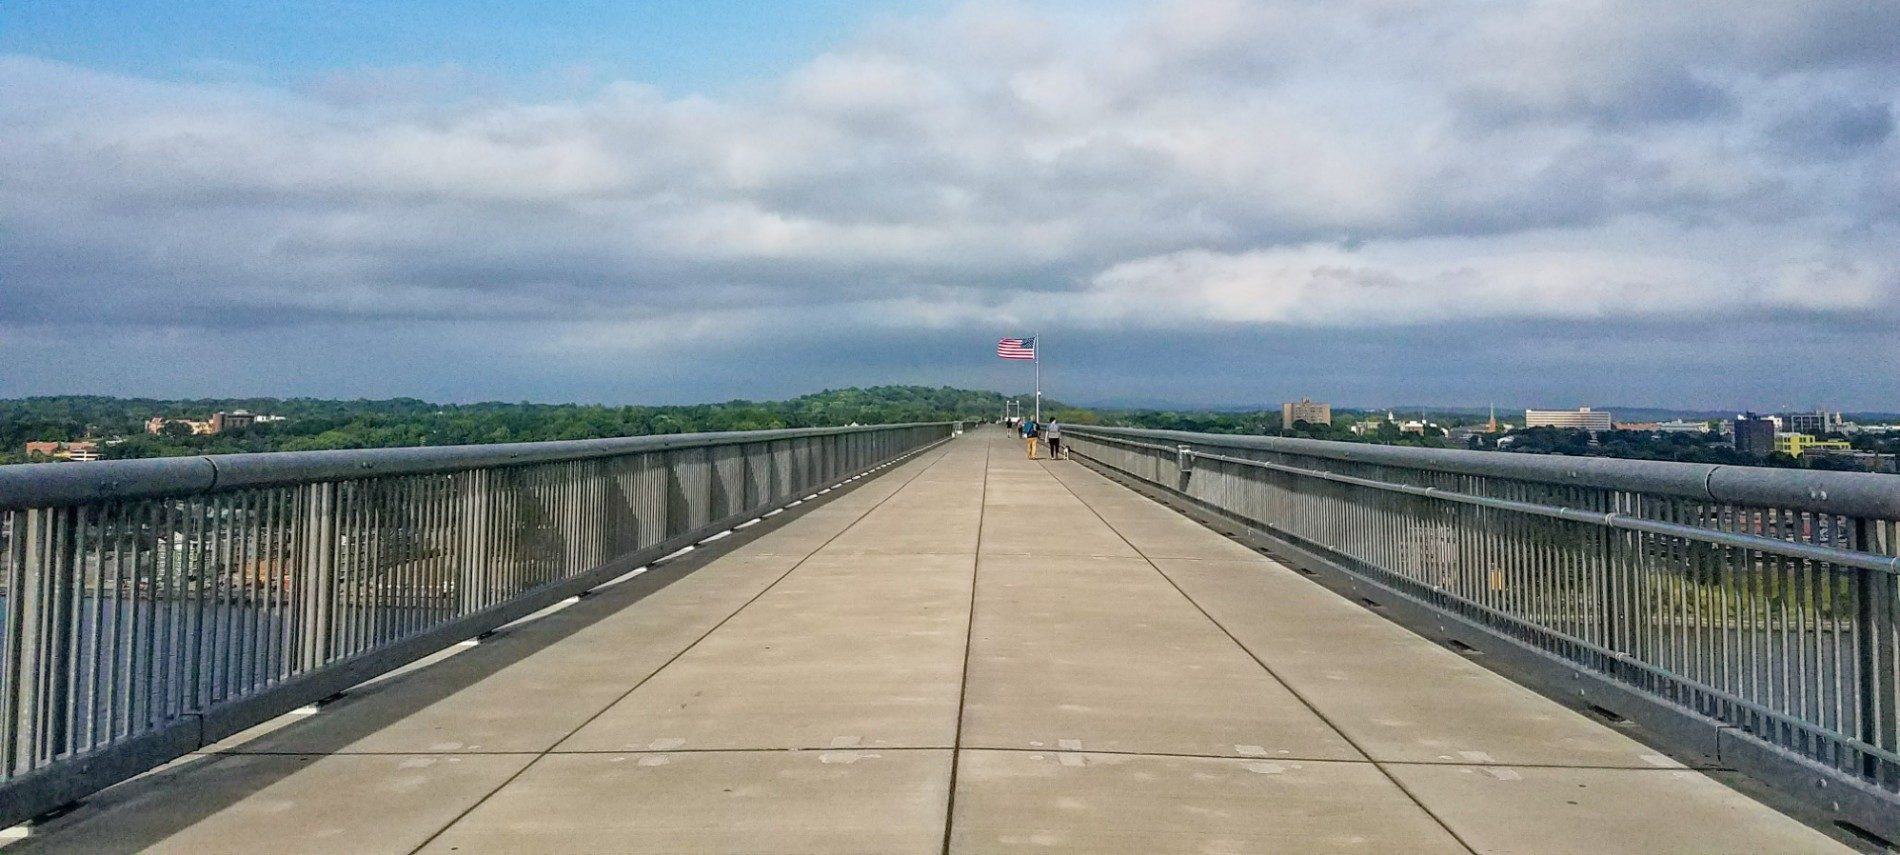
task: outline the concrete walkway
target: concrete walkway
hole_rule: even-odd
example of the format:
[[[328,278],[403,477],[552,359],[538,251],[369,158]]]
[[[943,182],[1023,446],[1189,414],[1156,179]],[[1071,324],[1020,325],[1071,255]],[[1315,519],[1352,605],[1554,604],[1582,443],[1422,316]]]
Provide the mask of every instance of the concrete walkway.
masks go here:
[[[1021,442],[981,429],[754,536],[713,560],[689,556],[431,665],[360,688],[320,711],[109,791],[15,846],[30,851],[317,852],[1298,853],[1319,851],[1537,853],[1846,851],[1833,841],[1606,727],[1521,688],[1330,593],[1297,574],[1070,462],[1026,461]]]

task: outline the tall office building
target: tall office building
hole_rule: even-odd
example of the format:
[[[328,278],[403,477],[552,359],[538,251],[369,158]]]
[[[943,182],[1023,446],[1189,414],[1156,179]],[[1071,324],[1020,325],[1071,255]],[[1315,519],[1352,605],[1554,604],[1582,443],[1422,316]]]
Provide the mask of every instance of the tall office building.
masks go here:
[[[1782,416],[1785,431],[1820,435],[1839,431],[1843,420],[1840,412],[1815,411],[1810,413],[1787,413]]]
[[[1314,402],[1307,398],[1303,398],[1299,401],[1282,403],[1283,427],[1291,427],[1297,422],[1302,421],[1312,424],[1332,425],[1332,417],[1330,404],[1322,402]]]
[[[1526,428],[1549,427],[1586,430],[1594,432],[1612,430],[1612,413],[1605,411],[1595,411],[1587,406],[1574,411],[1564,410],[1542,410],[1526,409]]]
[[[1758,416],[1753,413],[1747,413],[1734,420],[1734,445],[1738,451],[1759,456],[1767,456],[1775,451],[1777,427],[1777,420]]]

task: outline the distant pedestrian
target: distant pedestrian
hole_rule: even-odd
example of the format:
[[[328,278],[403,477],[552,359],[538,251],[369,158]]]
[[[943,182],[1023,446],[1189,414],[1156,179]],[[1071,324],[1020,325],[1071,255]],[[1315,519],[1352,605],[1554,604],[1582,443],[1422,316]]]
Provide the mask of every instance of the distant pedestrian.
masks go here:
[[[1022,434],[1027,443],[1028,459],[1036,459],[1037,446],[1038,426],[1034,420],[1025,418],[1022,425]]]
[[[1043,435],[1050,450],[1050,459],[1061,459],[1061,436],[1059,423],[1054,418],[1043,427]]]

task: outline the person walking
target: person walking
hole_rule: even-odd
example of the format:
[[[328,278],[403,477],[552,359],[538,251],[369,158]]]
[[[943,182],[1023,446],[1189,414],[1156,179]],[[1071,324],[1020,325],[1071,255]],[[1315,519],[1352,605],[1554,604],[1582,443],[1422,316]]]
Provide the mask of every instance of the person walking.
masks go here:
[[[1055,460],[1061,459],[1061,436],[1059,423],[1053,418],[1043,427],[1043,435],[1050,450],[1050,459]]]
[[[1027,443],[1028,459],[1036,459],[1038,426],[1033,419],[1025,418],[1022,425],[1022,433]]]

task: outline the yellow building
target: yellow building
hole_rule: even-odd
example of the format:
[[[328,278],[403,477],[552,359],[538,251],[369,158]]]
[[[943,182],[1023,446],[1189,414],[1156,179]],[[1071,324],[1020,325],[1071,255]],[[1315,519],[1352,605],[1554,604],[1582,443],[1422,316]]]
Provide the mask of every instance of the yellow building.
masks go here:
[[[1775,436],[1775,452],[1797,457],[1810,450],[1839,451],[1852,451],[1852,444],[1844,440],[1822,440],[1808,434],[1795,432],[1777,432]]]

